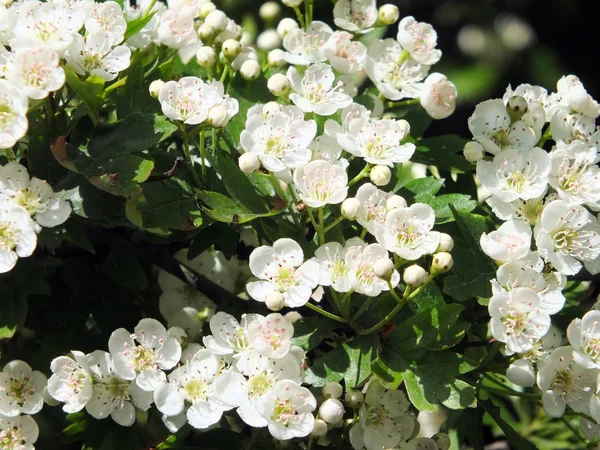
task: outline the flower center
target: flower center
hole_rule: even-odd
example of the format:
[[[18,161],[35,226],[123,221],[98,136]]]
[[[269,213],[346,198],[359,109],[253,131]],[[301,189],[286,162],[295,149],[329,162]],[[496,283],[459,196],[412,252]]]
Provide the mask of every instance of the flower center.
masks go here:
[[[557,371],[554,380],[552,384],[552,389],[557,391],[563,394],[563,395],[567,393],[570,389],[574,381],[569,368],[567,368]]]
[[[417,230],[415,226],[411,224],[407,226],[403,229],[399,228],[396,228],[397,243],[398,247],[404,247],[415,248],[417,244],[418,239],[420,238],[420,234]]]
[[[273,385],[271,378],[265,373],[263,373],[250,377],[248,381],[248,394],[250,398],[260,397],[271,389]]]
[[[331,279],[335,283],[338,279],[343,278],[348,274],[349,270],[345,264],[343,260],[337,260],[333,265],[330,270]]]
[[[278,287],[281,292],[285,291],[296,284],[296,280],[295,273],[294,269],[284,266],[280,266],[278,273],[274,276],[273,281]]]
[[[381,425],[388,416],[390,412],[386,408],[381,405],[375,405],[367,408],[367,424],[372,427],[377,427]]]
[[[21,75],[27,85],[35,87],[40,88],[46,85],[50,72],[50,68],[45,64],[36,60],[31,66],[23,69]]]
[[[376,276],[373,270],[373,266],[370,264],[364,262],[359,264],[358,268],[356,271],[356,277],[358,282],[363,285],[371,285],[376,278]]]
[[[529,322],[528,317],[529,313],[514,310],[510,310],[507,315],[502,318],[502,321],[505,326],[507,334],[520,334],[526,329]]]
[[[103,55],[99,53],[93,52],[86,52],[83,56],[80,63],[82,67],[85,71],[89,73],[94,70],[102,67]]]
[[[206,401],[207,397],[207,392],[210,386],[210,383],[203,379],[192,379],[186,383],[183,387],[183,395],[185,399],[191,403],[193,403],[198,400],[202,401]]]
[[[0,249],[12,251],[16,247],[18,240],[19,232],[13,228],[9,222],[0,222]]]
[[[281,157],[286,155],[287,146],[283,143],[281,138],[278,136],[273,136],[268,139],[265,145],[265,153],[268,155],[272,155],[277,157]]]
[[[297,412],[289,399],[281,399],[277,398],[274,410],[271,417],[272,420],[279,422],[286,426],[297,416]]]
[[[0,431],[0,445],[2,445],[2,448],[6,450],[20,450],[25,448],[25,441],[23,437],[21,429],[12,424],[12,427]]]
[[[154,352],[150,349],[142,345],[138,345],[140,346],[136,346],[132,353],[132,358],[134,366],[136,371],[140,372],[144,370],[153,366],[154,362],[155,356]]]
[[[42,203],[41,198],[37,193],[33,192],[27,188],[25,188],[17,193],[14,199],[16,202],[18,204],[28,211],[32,215],[38,212],[42,212],[46,207],[46,205]]]
[[[7,129],[12,123],[14,121],[15,115],[12,109],[8,103],[0,103],[0,130]]]
[[[593,337],[585,339],[585,344],[583,350],[594,362],[599,358],[600,354],[600,338],[596,337]]]

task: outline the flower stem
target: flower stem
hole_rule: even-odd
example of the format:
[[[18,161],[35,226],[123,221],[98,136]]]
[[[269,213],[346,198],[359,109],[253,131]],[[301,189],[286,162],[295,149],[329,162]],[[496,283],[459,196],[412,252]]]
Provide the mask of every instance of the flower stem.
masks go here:
[[[342,216],[339,217],[333,220],[333,222],[324,228],[324,233],[326,233],[329,231],[342,221],[344,220],[344,217]]]
[[[319,242],[320,241],[319,228],[319,227],[316,221],[311,208],[307,206],[307,210],[309,218],[314,229],[317,234]]]
[[[10,163],[16,160],[16,156],[12,148],[6,148],[2,150],[5,152],[6,157]]]
[[[324,245],[325,243],[325,238],[324,217],[324,208],[322,207],[318,209],[318,223],[319,239],[320,245]]]
[[[269,178],[277,194],[283,202],[285,202],[295,224],[298,225],[300,224],[296,216],[296,211],[293,202],[288,202],[286,198],[287,197],[281,187],[278,180],[273,172],[270,172]]]
[[[206,181],[207,174],[206,173],[206,167],[205,162],[206,158],[205,151],[205,129],[203,128],[200,132],[200,146],[199,144],[201,160],[202,174],[202,178]]]
[[[411,105],[420,104],[420,99],[418,98],[414,98],[416,99],[411,99],[402,101],[394,102],[388,102],[387,105],[388,108],[392,108]]]
[[[353,315],[352,321],[356,321],[368,308],[373,301],[374,301],[376,297],[368,297],[368,298],[361,306],[354,316]]]
[[[306,30],[306,26],[304,16],[299,8],[300,7],[295,7],[293,8],[296,14],[301,27],[302,28]]]
[[[346,319],[343,318],[334,314],[330,313],[315,305],[311,303],[307,302],[305,305],[314,311],[330,319],[343,323],[347,323]]]
[[[511,396],[524,398],[539,399],[540,397],[539,395],[531,393],[525,393],[512,390],[508,389],[500,389],[480,384],[479,383],[478,388],[485,390],[485,391],[505,396]]]
[[[225,65],[219,82],[224,83],[225,80],[229,71],[229,65]]]
[[[189,146],[189,142],[185,124],[182,124],[180,128],[183,136],[183,149],[187,167],[190,172],[192,176],[193,181],[197,188],[203,189],[203,183],[199,178],[194,168],[194,164],[192,159],[190,150]],[[202,151],[202,146],[203,130],[201,133],[201,153]],[[203,171],[204,173],[204,163],[202,163]]]
[[[371,168],[371,164],[367,163],[360,173],[355,177],[348,183],[348,187],[350,187],[362,179],[368,176]]]

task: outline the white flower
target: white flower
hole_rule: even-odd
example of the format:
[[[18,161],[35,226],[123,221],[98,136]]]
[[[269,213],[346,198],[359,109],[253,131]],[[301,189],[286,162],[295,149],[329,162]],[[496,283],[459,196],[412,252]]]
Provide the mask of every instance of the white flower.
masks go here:
[[[531,245],[532,231],[530,225],[521,220],[511,220],[504,223],[496,230],[489,233],[483,233],[480,238],[480,244],[484,252],[491,258],[499,262],[503,263],[520,259],[529,253]]]
[[[40,225],[44,227],[53,227],[64,223],[70,215],[72,210],[70,204],[66,201],[56,197],[51,187],[46,182],[35,177],[30,178],[26,168],[20,164],[15,162],[11,162],[0,168],[0,193],[9,198],[27,210],[34,220]]]
[[[309,162],[311,158],[311,152],[309,146],[317,131],[317,126],[314,120],[305,121],[303,112],[297,106],[284,106],[270,111],[264,116],[261,111],[261,106],[249,109],[245,127],[240,136],[240,144],[245,151],[256,153],[266,169],[275,172],[297,168]]]
[[[93,385],[88,361],[86,357],[82,352],[76,351],[72,351],[73,359],[69,357],[63,356],[55,358],[51,363],[50,368],[53,374],[48,381],[47,391],[54,399],[66,403],[63,407],[63,411],[70,413],[81,411],[92,397],[93,391]]]
[[[231,66],[235,71],[239,71],[244,63],[248,61],[253,61],[258,62],[258,56],[256,51],[253,47],[247,46],[242,47],[240,52],[234,60],[232,61]],[[260,65],[259,67],[259,73],[260,71]]]
[[[598,157],[596,148],[585,144],[579,141],[575,141],[568,145],[559,145],[550,154],[552,168],[549,178],[549,185],[556,190],[561,199],[577,204],[587,205],[596,210],[600,209],[600,169],[597,164]]]
[[[531,289],[518,287],[508,292],[500,292],[492,296],[488,306],[488,310],[491,317],[491,334],[496,340],[506,343],[506,354],[521,353],[532,349],[536,341],[546,334],[550,326],[550,318],[547,312],[540,307],[540,298],[536,292]]]
[[[521,120],[512,123],[503,100],[501,99],[493,99],[482,102],[477,105],[473,114],[468,120],[468,126],[476,141],[480,143],[488,153],[495,155],[499,154],[503,149],[530,149],[534,147],[538,140],[534,129]]]
[[[507,379],[518,386],[526,387],[530,387],[535,384],[536,376],[536,372],[531,361],[525,358],[521,358],[511,363],[507,369],[506,374]]]
[[[386,390],[378,381],[374,380],[369,383],[364,402],[359,411],[360,421],[351,428],[349,435],[351,445],[356,450],[380,450],[395,447],[408,440],[411,436],[415,427],[416,420],[408,412],[410,403],[403,392],[398,390]]]
[[[120,45],[113,48],[112,38],[101,30],[94,33],[87,34],[85,38],[78,34],[74,35],[71,45],[67,48],[66,57],[68,63],[79,75],[96,75],[107,81],[114,80],[118,74],[128,68],[130,64],[131,51],[130,48],[124,45]]]
[[[576,362],[584,367],[600,369],[600,311],[596,310],[588,311],[581,319],[576,318],[569,325],[567,331],[567,337],[574,350],[573,356]]]
[[[127,24],[123,16],[123,12],[120,5],[116,2],[111,0],[103,3],[96,3],[85,22],[86,33],[93,33],[102,30],[111,38],[114,45],[122,43],[127,26]]]
[[[37,245],[37,238],[34,227],[34,224],[29,215],[28,211],[9,199],[0,195],[0,273],[4,273],[10,271],[15,265],[19,257],[26,257],[32,255]]]
[[[59,56],[55,51],[45,48],[34,48],[17,50],[14,55],[13,62],[9,66],[7,77],[14,85],[21,89],[29,98],[36,99],[42,99],[47,97],[50,92],[56,91],[64,85],[65,81],[65,74],[63,68],[59,66]]]
[[[202,45],[194,26],[194,19],[182,11],[177,11],[169,9],[162,14],[160,23],[157,32],[159,42],[166,46],[177,50],[184,63],[187,63],[195,54]]]
[[[110,353],[113,358],[114,370],[117,375],[126,380],[134,380],[140,388],[146,391],[153,391],[157,385],[164,381],[165,377],[163,370],[171,369],[179,362],[181,355],[181,346],[176,339],[168,335],[164,326],[159,322],[153,319],[146,318],[141,320],[135,328],[133,334],[123,328],[115,330],[110,336],[108,345]]]
[[[0,149],[9,148],[13,147],[19,139],[25,135],[28,127],[27,113],[28,107],[28,99],[25,93],[18,90],[18,88],[6,80],[0,79]]]
[[[432,73],[425,79],[422,91],[421,90],[420,101],[422,106],[433,119],[443,119],[449,116],[454,112],[457,93],[457,89],[453,83],[449,81],[445,75],[438,73]]]
[[[86,405],[86,411],[96,419],[103,419],[109,416],[118,424],[127,427],[133,425],[136,418],[135,407],[145,411],[149,409],[152,402],[152,392],[143,391],[136,383],[122,379],[115,372],[113,361],[109,353],[98,350],[86,356],[94,380],[92,396]]]
[[[570,204],[563,200],[557,200],[550,203],[543,211],[540,219],[534,229],[535,241],[540,254],[546,261],[551,263],[555,269],[566,275],[573,275],[579,272],[582,266],[581,262],[590,263],[597,259],[600,255],[600,226],[595,218],[582,206]]]
[[[345,254],[349,244],[358,238],[352,238],[347,241],[346,248],[339,243],[335,242],[327,243],[319,247],[315,252],[313,260],[317,262],[320,266],[320,274],[319,285],[324,286],[331,286],[336,292],[348,292],[352,287],[349,277],[349,268],[345,262]]]
[[[257,314],[243,314],[239,323],[232,315],[219,311],[211,319],[209,324],[212,335],[203,337],[203,342],[207,349],[213,353],[219,355],[232,355],[235,357],[253,349],[252,344],[248,335],[248,328],[250,324],[256,320],[264,320],[264,317]]]
[[[253,275],[262,280],[248,283],[246,287],[251,297],[258,301],[263,301],[268,294],[273,291],[280,291],[284,296],[287,307],[298,307],[304,305],[309,299],[319,280],[319,265],[314,261],[310,260],[303,263],[303,251],[297,242],[288,238],[281,238],[274,242],[272,247],[268,246],[262,246],[255,249],[250,256],[250,269]]]
[[[335,70],[343,74],[358,72],[364,68],[364,64],[367,49],[363,44],[357,41],[352,41],[353,36],[349,33],[342,31],[335,31],[325,43],[323,47],[324,54],[331,65]]]
[[[345,254],[345,264],[348,269],[348,279],[355,292],[373,297],[377,296],[383,291],[388,291],[389,287],[387,282],[379,278],[374,271],[374,267],[377,262],[382,259],[389,259],[389,255],[385,248],[378,244],[367,244],[357,239],[352,239],[347,242]],[[394,269],[390,281],[393,288],[399,283],[400,279],[398,271]]]
[[[340,114],[340,124],[338,121],[331,119],[326,119],[324,130],[326,135],[331,137],[337,140],[339,145],[343,147],[345,137],[349,132],[349,127],[352,121],[360,118],[369,120],[371,116],[371,112],[367,110],[364,106],[357,103],[351,103],[350,105],[342,110]]]
[[[39,429],[37,424],[33,418],[29,416],[22,416],[8,417],[0,414],[0,442],[5,450],[34,450],[34,444],[37,440],[39,435]]]
[[[587,92],[580,80],[574,75],[568,75],[562,77],[557,83],[557,92],[560,99],[560,103],[566,106],[571,110],[577,113],[581,113],[587,117],[594,119],[600,116],[600,106]]]
[[[348,161],[345,160],[340,160],[343,150],[334,137],[325,134],[315,138],[309,146],[312,152],[312,160],[325,160],[332,163],[336,162],[344,164]]]
[[[537,382],[538,386],[544,393],[542,399],[544,410],[548,416],[556,418],[561,417],[564,413],[567,405],[576,412],[589,413],[590,399],[596,388],[596,382],[599,371],[595,369],[586,368],[578,364],[573,355],[573,347],[567,346],[558,348],[551,353],[547,363],[538,371]]]
[[[180,120],[187,124],[194,125],[200,124],[207,119],[209,110],[219,102],[219,93],[214,85],[205,83],[199,77],[182,77],[179,81],[168,81],[160,89],[158,100],[160,101],[163,114],[173,120]]]
[[[519,119],[534,129],[538,138],[541,137],[541,132],[543,127],[546,122],[550,121],[551,117],[548,111],[548,95],[546,89],[539,86],[534,86],[527,84],[521,84],[514,91],[509,84],[502,99],[506,105],[511,98],[516,96],[525,98],[527,105],[527,109]]]
[[[385,227],[376,229],[376,237],[378,242],[388,250],[407,260],[414,260],[419,259],[422,255],[432,254],[436,251],[439,244],[439,233],[432,231],[435,220],[435,215],[433,209],[428,205],[420,203],[416,203],[408,207],[400,208],[396,208],[389,212],[386,218]]]
[[[223,412],[231,408],[214,399],[216,393],[215,382],[222,374],[224,369],[222,357],[213,354],[207,350],[199,350],[193,358],[173,371],[168,376],[168,381],[160,383],[154,390],[154,401],[159,411],[168,416],[176,416],[184,412],[189,404],[186,414],[188,422],[196,429],[205,429],[216,423],[221,419]]]
[[[376,0],[338,0],[335,4],[333,12],[334,22],[336,26],[351,32],[361,34],[366,33],[372,30],[378,16],[378,11],[376,5]]]
[[[9,416],[17,416],[21,414],[35,414],[41,410],[43,406],[43,391],[47,383],[47,378],[41,372],[33,370],[26,362],[19,360],[14,360],[7,363],[0,374],[0,415]]]
[[[281,380],[276,383],[272,389],[261,398],[257,405],[257,409],[263,418],[267,421],[270,434],[275,438],[279,440],[288,440],[294,438],[307,436],[312,430],[314,426],[314,417],[312,413],[316,408],[316,401],[311,392],[307,389],[290,380]]]
[[[414,60],[421,64],[432,65],[438,62],[441,57],[441,51],[435,48],[437,44],[437,34],[430,24],[422,22],[418,22],[411,16],[406,16],[399,22],[398,29],[397,40],[401,45],[410,55]]]
[[[530,264],[524,259],[517,261],[512,261],[502,265],[496,272],[496,279],[492,280],[492,290],[493,294],[499,293],[505,291],[510,291],[522,287],[526,287],[535,291],[540,296],[540,308],[545,311],[550,315],[558,313],[563,307],[565,302],[565,298],[562,291],[566,284],[566,276],[558,272],[542,273],[530,266]]]
[[[541,197],[546,192],[551,166],[549,154],[539,147],[529,150],[507,149],[496,155],[492,161],[481,160],[477,164],[477,175],[482,184],[490,190],[495,197],[504,202],[509,202],[519,199],[526,200]]]
[[[307,66],[314,63],[322,62],[326,60],[323,49],[325,43],[333,33],[332,29],[325,23],[318,21],[312,21],[306,30],[302,29],[296,29],[289,32],[283,39],[283,46],[285,50],[283,57],[287,63],[294,65],[302,65]]]
[[[389,209],[387,203],[390,198],[394,197],[393,193],[388,193],[379,189],[374,185],[370,183],[364,183],[359,188],[356,194],[356,198],[360,201],[361,206],[358,212],[356,219],[359,224],[367,229],[373,236],[384,231],[385,223]],[[400,201],[402,207],[407,207],[406,202]],[[401,201],[402,197],[398,196]]]
[[[259,317],[248,325],[248,337],[255,352],[262,356],[274,359],[282,358],[289,353],[291,346],[291,339],[294,333],[294,326],[289,322],[279,313],[271,313],[264,318]]]
[[[548,195],[526,200],[518,199],[511,202],[505,202],[495,196],[490,197],[485,201],[492,209],[493,213],[501,220],[506,221],[516,219],[523,220],[531,225],[535,225],[539,219],[545,207],[550,203],[558,198],[556,192]]]
[[[160,2],[156,2],[152,8],[151,12],[154,12],[154,14],[148,23],[140,30],[132,36],[127,39],[126,43],[136,48],[145,48],[158,39],[158,34],[157,32],[161,17],[166,8],[164,4]],[[124,13],[128,20],[133,20],[141,17],[151,4],[153,0],[146,0],[136,1],[136,5],[131,5],[130,0],[124,0]]]
[[[324,116],[330,116],[340,109],[347,107],[352,103],[352,98],[338,89],[339,86],[334,86],[335,76],[332,69],[329,65],[322,63],[312,65],[305,71],[303,77],[293,65],[288,69],[287,76],[295,92],[289,95],[293,103],[305,112],[312,112]]]
[[[396,40],[389,38],[384,40],[376,39],[371,42],[368,48],[365,68],[368,76],[385,98],[395,101],[405,98],[417,98],[420,94],[422,87],[421,81],[427,76],[430,66],[419,63],[408,56],[408,54]]]
[[[298,168],[294,173],[294,182],[301,198],[308,207],[318,208],[328,204],[337,204],[342,202],[346,198],[348,187],[347,188],[348,178],[345,168],[339,165],[323,160],[316,160]]]

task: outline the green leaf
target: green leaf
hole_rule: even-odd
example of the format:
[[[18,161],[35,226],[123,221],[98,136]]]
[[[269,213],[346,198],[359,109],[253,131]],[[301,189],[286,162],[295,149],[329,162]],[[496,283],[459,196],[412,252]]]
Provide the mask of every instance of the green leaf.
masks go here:
[[[238,203],[234,200],[224,195],[217,192],[207,191],[203,191],[198,194],[201,199],[209,208],[202,208],[206,214],[213,219],[220,222],[231,223],[243,223],[248,222],[260,217],[267,217],[279,214],[281,211],[274,211],[266,213],[254,213]]]
[[[66,78],[66,82],[71,89],[79,96],[85,106],[88,113],[94,124],[97,124],[99,120],[98,116],[98,112],[104,101],[104,88],[105,80],[96,75],[89,76],[85,80],[81,80],[78,74],[68,67],[64,67]]]
[[[239,240],[239,233],[227,224],[219,222],[214,222],[195,235],[191,241],[188,253],[188,259],[193,259],[214,245],[215,250],[218,250],[224,253],[225,257],[229,259],[232,256],[236,254]]]
[[[351,388],[360,387],[367,379],[371,374],[371,364],[377,352],[379,338],[377,334],[362,336],[357,337],[349,343],[345,343],[340,347],[317,358],[312,366],[308,369],[304,382],[320,388],[331,381],[338,382],[343,379],[347,388]]]
[[[426,111],[426,110],[419,105],[406,105],[399,108],[393,109],[390,112],[394,113],[397,119],[403,119],[408,121],[410,125],[410,135],[414,138],[420,138],[425,132],[432,122],[433,120]],[[416,153],[411,159],[411,161],[420,162],[415,160]]]
[[[27,298],[19,293],[16,288],[8,289],[4,286],[0,278],[0,289],[2,292],[2,299],[0,302],[0,340],[12,338],[16,331],[17,327],[24,324],[27,311]]]
[[[88,235],[85,227],[82,220],[75,217],[72,217],[64,224],[64,228],[69,241],[93,254],[96,254],[93,244],[90,239]]]
[[[403,188],[414,194],[413,196],[414,202],[425,203],[432,199],[435,194],[441,189],[445,181],[443,178],[439,179],[429,176],[431,177],[419,178],[411,181]]]
[[[470,163],[463,158],[462,151],[468,140],[454,135],[443,135],[434,137],[421,139],[416,142],[416,150],[414,154],[411,158],[411,162],[415,162],[435,166],[441,169],[450,171],[451,170],[461,173],[468,172],[472,169]]]
[[[436,219],[436,223],[440,224],[454,221],[454,216],[450,207],[451,204],[455,210],[461,213],[469,213],[477,207],[478,203],[469,196],[462,194],[447,194],[429,199],[426,203],[434,209]]]
[[[300,347],[306,352],[310,351],[326,339],[332,339],[335,335],[332,330],[332,325],[331,321],[318,317],[311,317],[300,320],[294,324],[294,336],[291,343]]]
[[[499,407],[494,405],[490,400],[479,400],[478,405],[482,407],[488,414],[498,425],[501,429],[514,450],[534,450],[537,448],[533,444],[524,438],[507,423],[501,416]]]
[[[127,27],[124,36],[123,40],[125,41],[132,36],[136,34],[140,31],[147,25],[157,11],[151,11],[149,14],[127,21]]]
[[[139,209],[142,215],[142,220],[145,228],[175,229],[188,230],[199,227],[202,223],[202,219],[198,205],[195,199],[171,180],[163,180],[165,181],[145,183],[143,186],[144,203],[139,205]]]

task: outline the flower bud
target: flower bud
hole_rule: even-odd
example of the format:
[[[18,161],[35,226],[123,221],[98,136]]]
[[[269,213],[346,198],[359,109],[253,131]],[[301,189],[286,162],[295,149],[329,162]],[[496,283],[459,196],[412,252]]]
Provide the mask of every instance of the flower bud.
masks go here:
[[[281,39],[279,35],[275,29],[267,29],[258,35],[256,43],[258,48],[265,51],[269,51],[278,48],[282,43]]]
[[[445,233],[439,233],[439,244],[437,250],[439,252],[449,252],[453,249],[454,245],[454,243],[453,239],[449,234]]]
[[[409,286],[413,287],[417,287],[421,285],[426,281],[428,274],[421,266],[415,264],[408,267],[404,270],[403,277],[404,282]]]
[[[400,130],[403,134],[405,136],[409,135],[410,133],[410,126],[409,122],[403,119],[399,119],[398,121],[397,119],[397,124]]]
[[[437,445],[439,450],[449,450],[451,443],[450,439],[447,433],[440,432],[434,435],[433,435],[431,439],[435,441]]]
[[[211,13],[217,9],[215,4],[211,2],[208,2],[201,5],[199,11],[199,18],[202,20],[206,19],[207,16]]]
[[[341,211],[343,216],[353,221],[357,216],[360,210],[361,206],[361,201],[356,198],[347,198],[342,202],[341,207]]]
[[[371,169],[370,174],[370,181],[377,186],[385,186],[390,182],[391,178],[391,171],[389,167],[384,165],[377,165]]]
[[[275,49],[273,50],[272,50],[268,53],[267,58],[269,65],[273,67],[280,67],[285,66],[286,62],[284,58],[284,54],[283,50],[279,49]]]
[[[334,398],[329,398],[322,403],[319,409],[319,417],[324,421],[329,424],[334,424],[342,420],[345,411],[342,403],[338,399]]]
[[[475,141],[471,141],[467,143],[463,149],[463,153],[466,160],[472,163],[475,163],[484,158],[485,153],[482,145]]]
[[[226,15],[223,11],[218,10],[214,10],[207,15],[205,19],[205,23],[203,23],[213,27],[217,32],[225,31],[228,23],[228,19]]]
[[[451,270],[453,266],[453,258],[450,253],[444,252],[439,252],[435,254],[434,253],[431,269],[432,274],[439,274],[447,272]]]
[[[518,359],[509,366],[506,371],[506,377],[513,383],[519,386],[526,387],[530,387],[534,385],[536,380],[536,376],[535,371],[532,364],[529,360],[525,359]]]
[[[211,41],[214,36],[216,32],[216,30],[210,25],[206,23],[203,23],[198,29],[198,35],[200,39],[204,42]]]
[[[205,68],[209,68],[213,67],[216,62],[217,56],[215,50],[211,47],[207,46],[203,46],[197,51],[196,56],[196,60],[200,66]]]
[[[285,305],[285,299],[282,293],[278,291],[273,291],[266,295],[265,302],[267,308],[273,311],[280,311]]]
[[[224,127],[227,123],[229,119],[227,111],[225,107],[221,105],[215,105],[209,110],[208,114],[207,121],[210,126],[214,128],[220,128]]]
[[[287,321],[293,325],[294,324],[298,321],[303,319],[303,317],[299,312],[295,311],[290,311],[284,315],[284,317]]]
[[[379,22],[383,25],[391,25],[398,21],[399,17],[399,11],[398,7],[392,4],[383,4],[379,9],[378,14]]]
[[[300,6],[303,2],[305,0],[282,0],[282,3],[287,6],[292,8]]]
[[[238,163],[241,171],[247,174],[251,174],[259,169],[261,165],[261,163],[258,157],[255,153],[248,152],[242,154],[239,158]]]
[[[276,73],[268,79],[267,84],[268,89],[273,95],[278,96],[283,96],[289,92],[290,87],[290,83],[287,77],[280,73]]]
[[[152,81],[149,87],[149,92],[152,98],[158,98],[158,97],[160,90],[165,83],[165,82],[159,79]]]
[[[511,96],[506,107],[508,113],[511,118],[512,122],[514,122],[518,120],[527,112],[528,108],[528,102],[524,97],[520,96]]]
[[[364,401],[364,395],[361,391],[357,390],[351,390],[346,392],[345,397],[345,402],[350,408],[356,409],[360,407]]]
[[[341,396],[343,392],[343,388],[339,383],[335,382],[328,382],[323,388],[322,390],[323,394],[326,398],[330,398],[339,399]]]
[[[270,112],[275,111],[280,111],[281,107],[278,103],[274,101],[270,101],[263,106],[261,111],[264,116],[268,116]]]
[[[316,419],[314,423],[314,425],[313,429],[311,433],[313,437],[322,437],[326,435],[328,430],[328,428],[327,423],[326,423],[321,419]]]
[[[258,78],[261,72],[260,66],[258,62],[254,60],[246,60],[240,68],[240,74],[243,79],[248,80],[253,80]]]
[[[222,49],[223,53],[227,59],[231,61],[235,59],[240,53],[242,48],[240,42],[234,39],[228,39],[223,42]]]
[[[290,32],[294,30],[299,28],[299,24],[294,19],[288,18],[283,18],[279,23],[277,27],[277,31],[279,35],[282,39]]]
[[[373,266],[373,270],[376,276],[381,279],[386,281],[390,281],[394,273],[394,266],[393,262],[389,259],[385,258],[380,258],[382,259],[377,260]]]
[[[405,199],[402,197],[398,195],[392,195],[386,202],[386,209],[389,211],[396,208],[403,208],[407,207],[407,203]]]
[[[259,11],[259,15],[262,20],[267,21],[271,21],[277,19],[281,12],[281,8],[278,2],[272,1],[267,1],[261,5]]]

